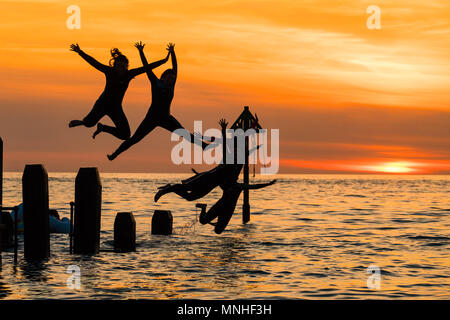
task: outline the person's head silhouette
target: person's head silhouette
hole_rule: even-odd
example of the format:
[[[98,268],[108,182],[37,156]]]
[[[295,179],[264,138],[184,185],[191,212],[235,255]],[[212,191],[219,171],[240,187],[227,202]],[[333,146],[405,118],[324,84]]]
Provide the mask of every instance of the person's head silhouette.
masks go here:
[[[160,79],[165,85],[169,87],[173,87],[175,84],[176,78],[176,74],[174,70],[172,69],[168,69],[164,71],[161,76]]]
[[[129,62],[128,58],[120,52],[118,48],[115,48],[111,49],[111,55],[112,57],[109,62],[110,66],[111,66],[120,72],[124,72],[128,70]]]

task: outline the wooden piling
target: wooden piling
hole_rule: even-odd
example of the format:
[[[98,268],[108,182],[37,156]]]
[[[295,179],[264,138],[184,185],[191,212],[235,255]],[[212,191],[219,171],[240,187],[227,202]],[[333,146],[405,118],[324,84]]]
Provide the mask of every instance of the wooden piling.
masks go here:
[[[50,253],[49,210],[48,175],[43,165],[39,164],[34,164],[30,165],[26,165],[22,178],[23,190],[23,209],[24,231],[24,251],[25,259],[30,260],[41,260],[47,258]]]
[[[2,269],[2,248],[0,245],[0,272]],[[2,224],[0,224],[0,238],[2,235],[2,230],[6,227]]]
[[[76,178],[75,187],[75,210],[73,240],[73,252],[80,254],[95,254],[99,252],[100,242],[101,208],[101,201],[102,187],[99,174],[97,168],[80,168]]]
[[[151,233],[157,235],[168,235],[172,234],[173,218],[170,210],[155,210],[155,211],[152,218]]]
[[[3,183],[3,141],[1,137],[0,138],[0,208],[3,204]]]
[[[0,231],[0,248],[4,249],[12,247],[14,244],[14,239],[13,235],[14,229],[14,223],[10,213],[5,211],[3,213],[0,206],[0,225],[4,227]]]
[[[3,141],[1,137],[0,138],[0,208],[2,207],[3,203],[2,204],[3,188]],[[3,238],[2,231],[3,228],[5,228],[7,227],[1,224],[0,225],[0,238]],[[2,248],[0,244],[0,269],[1,271],[2,260],[2,256],[1,251],[2,253]],[[0,215],[1,213],[1,208],[0,210]]]
[[[249,183],[249,137],[245,135],[245,159],[243,171],[244,184],[248,185]],[[244,224],[250,221],[250,211],[249,194],[249,190],[250,189],[246,188],[243,191],[243,222]]]
[[[2,248],[0,245],[0,272],[2,269]],[[2,230],[6,227],[2,224],[0,224],[0,238],[2,235]]]
[[[244,110],[238,118],[233,124],[230,128],[235,130],[239,128],[244,130],[245,134],[250,129],[254,129],[256,133],[262,128],[259,123],[257,118],[254,117],[250,111],[248,106],[244,106]],[[245,158],[243,174],[244,178],[244,183],[247,184],[249,183],[249,138],[247,134],[245,137]],[[243,222],[244,224],[250,221],[250,214],[249,193],[249,189],[244,189],[243,206]]]
[[[114,250],[117,252],[128,252],[136,250],[136,223],[133,214],[130,212],[119,212],[116,216],[114,224]]]

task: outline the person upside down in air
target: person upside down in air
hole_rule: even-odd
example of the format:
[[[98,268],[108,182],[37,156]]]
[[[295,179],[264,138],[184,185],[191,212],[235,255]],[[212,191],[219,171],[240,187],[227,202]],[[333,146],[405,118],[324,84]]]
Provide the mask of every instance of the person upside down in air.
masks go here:
[[[199,173],[193,170],[195,175],[176,184],[168,184],[159,188],[160,190],[155,194],[154,201],[156,202],[164,195],[173,192],[188,201],[193,201],[201,198],[205,196],[218,186],[225,190],[224,183],[236,174],[239,176],[239,174],[244,164],[226,164],[222,163],[210,170]],[[213,142],[208,146],[212,148],[222,146],[222,139],[213,137],[215,139],[207,138]],[[227,124],[225,119],[221,119],[219,123],[222,129],[226,129]],[[261,146],[257,146],[248,151],[250,154]],[[226,151],[229,155],[232,153],[227,148]],[[228,156],[224,159],[230,159],[232,156]]]
[[[243,190],[248,189],[260,189],[274,184],[276,181],[275,179],[267,183],[255,184],[251,185],[237,182],[241,171],[244,165],[237,163],[235,155],[235,164],[227,164],[223,166],[227,168],[225,178],[219,185],[223,191],[222,197],[207,211],[206,209],[207,205],[198,202],[195,206],[201,209],[199,220],[201,224],[210,224],[214,225],[214,230],[217,234],[221,234],[227,226],[233,214],[239,198]],[[250,154],[261,146],[257,146],[248,152]],[[211,222],[216,218],[218,217],[217,222]],[[222,119],[220,125],[224,124]]]
[[[177,62],[174,48],[174,44],[170,43],[167,48],[172,61],[172,69],[165,70],[159,80],[149,67],[143,50],[145,45],[141,41],[134,45],[139,51],[141,59],[151,84],[152,102],[150,107],[145,117],[131,138],[125,140],[118,148],[115,152],[108,156],[108,160],[113,160],[119,155],[140,141],[154,129],[159,126],[173,133],[177,129],[184,129],[182,125],[170,114],[170,108],[174,95],[174,89],[177,77]],[[200,140],[191,133],[191,142],[198,144],[205,148],[208,144]]]
[[[68,127],[74,127],[81,126],[92,127],[97,124],[97,128],[93,136],[94,140],[99,133],[104,132],[108,133],[119,139],[124,140],[130,138],[130,127],[127,119],[123,111],[122,104],[123,98],[130,82],[133,78],[145,72],[147,68],[152,69],[157,67],[168,61],[169,55],[164,59],[152,63],[146,66],[129,70],[128,67],[129,63],[128,58],[124,55],[116,48],[111,50],[111,59],[108,66],[101,63],[81,50],[78,44],[72,44],[70,50],[77,53],[92,66],[104,74],[106,78],[106,84],[104,90],[95,103],[92,109],[83,120],[71,120]],[[99,122],[104,116],[108,116],[113,122],[115,126],[104,125]]]

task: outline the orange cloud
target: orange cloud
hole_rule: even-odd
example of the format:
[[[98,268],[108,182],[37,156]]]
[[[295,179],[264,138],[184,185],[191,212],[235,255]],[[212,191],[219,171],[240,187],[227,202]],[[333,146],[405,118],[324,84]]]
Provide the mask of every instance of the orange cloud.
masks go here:
[[[57,143],[36,137],[63,137],[79,149],[78,153],[91,152],[90,143],[80,130],[67,132],[66,122],[70,118],[84,116],[104,87],[104,77],[67,49],[70,43],[77,42],[89,53],[104,63],[108,62],[108,49],[118,47],[129,57],[132,68],[141,64],[138,54],[131,44],[138,39],[147,42],[146,52],[149,60],[160,59],[165,53],[165,43],[175,41],[179,65],[179,77],[172,109],[183,124],[190,125],[194,119],[203,119],[213,126],[220,117],[236,117],[243,105],[252,105],[266,126],[280,129],[282,166],[293,169],[366,171],[372,169],[401,170],[401,165],[388,166],[382,163],[409,163],[403,167],[420,172],[446,172],[450,156],[445,148],[450,138],[445,120],[449,113],[448,92],[450,85],[450,24],[448,17],[450,6],[446,0],[378,1],[382,16],[380,31],[367,30],[365,8],[374,3],[364,0],[333,1],[329,0],[308,1],[272,0],[255,3],[249,0],[200,2],[172,1],[118,1],[111,3],[82,0],[76,2],[81,9],[82,25],[81,30],[68,30],[65,24],[67,3],[59,1],[2,1],[0,33],[2,39],[0,69],[0,128],[14,128],[9,131],[0,131],[12,144],[49,150],[58,147]],[[151,101],[148,80],[143,76],[132,82],[124,100],[124,108],[133,129],[137,126]],[[116,143],[105,139],[110,145],[95,147],[105,152]],[[30,131],[27,138],[16,132],[27,127]],[[148,171],[161,169],[158,165],[142,160],[149,163]],[[132,156],[153,157],[139,150]],[[151,141],[153,147],[161,147],[165,142]],[[113,170],[127,170],[131,167],[123,164]],[[82,160],[83,155],[73,157],[74,163]],[[411,163],[429,165],[429,170]],[[34,122],[47,124],[35,129]]]

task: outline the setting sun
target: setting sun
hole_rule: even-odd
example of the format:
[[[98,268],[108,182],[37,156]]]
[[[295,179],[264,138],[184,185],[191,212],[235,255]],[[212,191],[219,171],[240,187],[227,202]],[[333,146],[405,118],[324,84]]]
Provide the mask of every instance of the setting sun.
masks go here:
[[[406,173],[413,172],[416,170],[410,167],[410,163],[402,162],[393,162],[391,163],[387,163],[375,168],[375,171],[383,172],[388,173]]]
[[[419,173],[417,167],[422,165],[420,163],[416,163],[403,161],[394,161],[390,162],[375,164],[357,165],[351,166],[347,169],[363,172],[378,173],[393,173],[397,174],[406,173]]]
[[[343,173],[347,172],[368,173],[376,174],[379,173],[406,174],[426,174],[432,165],[427,163],[406,161],[399,160],[395,161],[395,160],[387,162],[376,162],[370,159],[355,159],[357,160],[344,161],[340,162],[332,161],[325,163],[324,168],[332,172],[336,172]],[[295,164],[299,167],[307,167],[304,163],[300,162]],[[287,163],[288,166],[293,164]]]

